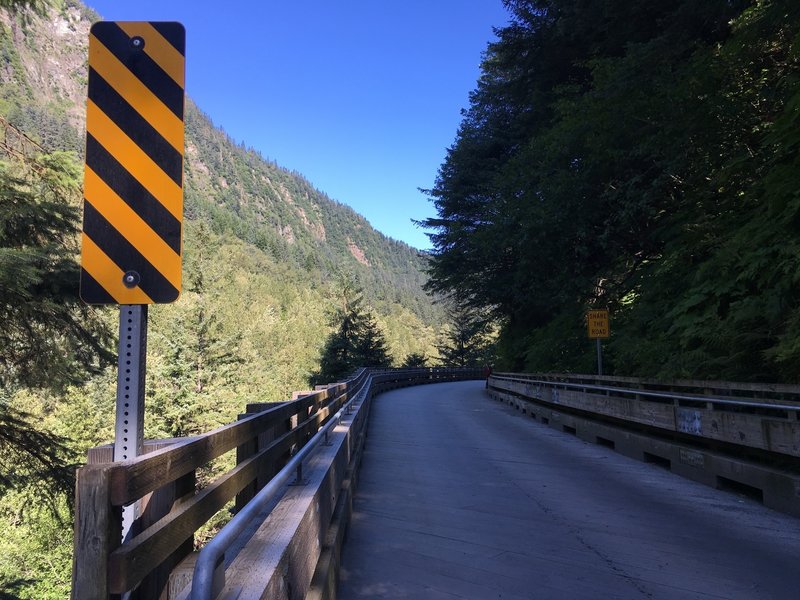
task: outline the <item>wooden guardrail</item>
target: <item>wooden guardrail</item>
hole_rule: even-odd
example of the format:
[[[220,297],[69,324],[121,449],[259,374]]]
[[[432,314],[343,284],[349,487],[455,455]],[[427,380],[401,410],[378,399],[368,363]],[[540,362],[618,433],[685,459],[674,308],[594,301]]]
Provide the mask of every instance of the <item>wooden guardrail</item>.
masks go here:
[[[657,382],[651,380],[583,375],[521,374],[500,373],[490,377],[488,383],[490,395],[513,406],[543,423],[592,443],[604,445],[632,458],[657,464],[679,475],[713,487],[729,489],[761,501],[765,506],[800,517],[800,386],[694,381]]]
[[[353,378],[281,404],[252,404],[240,420],[203,435],[173,442],[162,448],[149,442],[149,453],[133,459],[114,463],[90,464],[78,470],[77,482],[72,593],[72,600],[102,600],[134,590],[131,597],[147,600],[160,598],[171,571],[192,550],[194,533],[236,496],[239,507],[288,462],[292,453],[300,448],[349,400],[371,383],[367,393],[370,397],[397,387],[483,377],[479,369],[454,369],[368,370],[362,369]],[[237,465],[200,490],[195,489],[195,471],[234,448],[237,452]],[[128,540],[122,541],[121,508],[134,502],[142,503],[141,517],[135,522]],[[94,461],[102,460],[103,451],[95,451]]]
[[[800,386],[751,384],[745,383],[685,381],[659,382],[643,379],[563,375],[496,374],[490,378],[490,388],[564,409],[601,416],[611,420],[631,423],[701,440],[800,458]]]

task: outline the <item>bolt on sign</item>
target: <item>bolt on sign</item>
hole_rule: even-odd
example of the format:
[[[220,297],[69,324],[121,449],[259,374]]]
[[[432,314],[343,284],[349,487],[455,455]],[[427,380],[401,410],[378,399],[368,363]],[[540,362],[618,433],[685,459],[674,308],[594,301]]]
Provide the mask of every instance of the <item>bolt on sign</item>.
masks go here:
[[[591,310],[587,312],[587,319],[588,337],[591,339],[606,339],[610,337],[609,317],[609,313],[607,309],[600,309],[598,310]]]
[[[185,30],[178,22],[109,22],[94,23],[90,33],[86,155],[84,189],[84,212],[81,265],[81,298],[89,304],[141,304],[168,303],[177,299],[181,289],[181,240],[183,202]]]

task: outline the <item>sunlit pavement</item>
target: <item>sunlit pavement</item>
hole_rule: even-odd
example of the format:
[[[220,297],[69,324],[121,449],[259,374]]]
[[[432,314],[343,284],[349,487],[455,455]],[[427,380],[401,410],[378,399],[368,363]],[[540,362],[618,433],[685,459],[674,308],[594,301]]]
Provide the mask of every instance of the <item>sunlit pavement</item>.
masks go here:
[[[375,399],[352,520],[343,552],[338,598],[502,599],[698,599],[795,600],[800,597],[800,521],[765,508],[756,502],[685,480],[653,465],[641,463],[557,431],[488,398],[481,382],[461,382],[394,390]]]

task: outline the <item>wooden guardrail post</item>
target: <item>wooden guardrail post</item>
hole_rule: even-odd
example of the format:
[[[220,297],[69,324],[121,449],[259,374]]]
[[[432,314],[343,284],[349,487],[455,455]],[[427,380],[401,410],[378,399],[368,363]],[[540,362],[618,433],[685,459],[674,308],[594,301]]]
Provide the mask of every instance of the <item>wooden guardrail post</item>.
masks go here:
[[[194,496],[196,483],[196,472],[192,471],[147,495],[142,501],[143,509],[141,529],[145,530],[162,518],[168,515],[185,500]],[[169,583],[170,575],[176,566],[194,550],[194,534],[185,538],[180,546],[155,569],[139,584],[135,597],[144,600],[161,598]]]
[[[254,437],[236,448],[236,465],[240,464],[256,454],[259,450],[259,444],[261,436]],[[236,495],[234,508],[235,512],[239,512],[255,495],[259,488],[259,479],[256,478],[246,486]],[[239,420],[251,416],[250,413],[239,414]]]
[[[72,600],[108,600],[108,557],[121,543],[122,521],[121,508],[112,506],[110,499],[110,473],[113,467],[105,466],[88,466],[78,470],[76,488],[76,515],[75,515]]]
[[[140,530],[146,529],[171,512],[177,505],[194,495],[196,482],[196,472],[192,471],[141,497],[141,515],[135,526]],[[168,584],[170,574],[176,565],[193,551],[194,536],[189,536],[165,561],[144,578],[131,596],[131,600],[156,598],[160,598],[164,589]],[[88,449],[87,465],[110,465],[113,461],[113,444]],[[164,448],[167,448],[181,440],[174,439],[148,440],[144,442],[144,454]],[[76,495],[76,508],[80,502],[80,498]]]

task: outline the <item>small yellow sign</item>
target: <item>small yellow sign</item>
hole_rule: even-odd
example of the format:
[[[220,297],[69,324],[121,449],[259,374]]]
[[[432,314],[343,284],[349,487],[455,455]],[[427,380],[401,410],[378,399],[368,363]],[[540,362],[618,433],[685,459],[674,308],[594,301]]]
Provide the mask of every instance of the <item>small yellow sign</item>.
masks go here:
[[[587,314],[587,323],[588,337],[591,339],[606,339],[610,337],[609,314],[608,309],[601,309],[597,310],[590,310]]]

